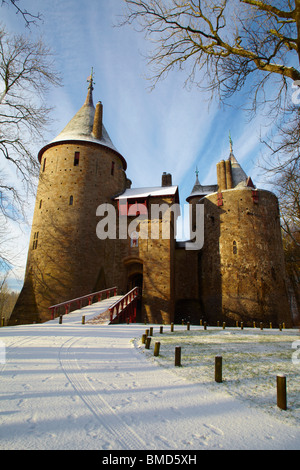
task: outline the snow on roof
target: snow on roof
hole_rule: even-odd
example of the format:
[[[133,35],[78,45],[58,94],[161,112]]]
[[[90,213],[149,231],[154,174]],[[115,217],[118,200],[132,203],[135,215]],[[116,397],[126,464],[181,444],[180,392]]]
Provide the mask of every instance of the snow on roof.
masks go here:
[[[167,186],[163,187],[159,186],[161,187],[153,187],[137,188],[127,189],[124,193],[114,199],[119,200],[120,200],[136,198],[143,198],[159,196],[168,196],[172,195],[173,196],[177,193],[178,189],[178,186]]]
[[[118,154],[122,161],[124,169],[126,170],[127,166],[126,160],[114,146],[103,124],[102,125],[102,134],[101,139],[96,138],[93,133],[93,128],[95,113],[95,108],[91,99],[90,101],[86,100],[84,104],[57,137],[56,137],[40,150],[39,155],[39,160],[41,161],[42,152],[48,148],[58,143],[73,142],[88,142],[106,147],[112,150]]]

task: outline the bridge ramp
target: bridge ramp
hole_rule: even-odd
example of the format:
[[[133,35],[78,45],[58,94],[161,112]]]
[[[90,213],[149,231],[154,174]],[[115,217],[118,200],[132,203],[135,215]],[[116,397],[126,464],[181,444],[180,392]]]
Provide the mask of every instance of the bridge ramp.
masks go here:
[[[85,316],[85,322],[101,324],[109,324],[109,313],[108,309],[117,301],[124,296],[113,296],[111,297],[100,301],[73,311],[68,314],[63,314],[63,324],[67,323],[82,324],[82,316]],[[60,320],[57,316],[54,320],[50,320],[50,321],[46,323],[56,323]]]

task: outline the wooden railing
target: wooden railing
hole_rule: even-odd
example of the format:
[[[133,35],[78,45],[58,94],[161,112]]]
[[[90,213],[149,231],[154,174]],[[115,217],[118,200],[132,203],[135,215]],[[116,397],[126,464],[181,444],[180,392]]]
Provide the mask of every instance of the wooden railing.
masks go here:
[[[106,295],[106,299],[107,298],[111,297],[111,292],[113,292],[113,296],[117,296],[117,287],[114,287],[107,289],[96,292],[60,303],[49,307],[51,314],[51,319],[54,319],[58,310],[63,307],[65,308],[65,314],[69,314],[71,307],[75,304],[77,304],[77,309],[81,309],[86,304],[91,305],[95,297],[97,298],[97,302],[103,300]]]
[[[136,287],[126,294],[120,299],[113,304],[109,309],[110,313],[110,323],[132,323],[136,322],[137,301],[140,294],[140,288]]]

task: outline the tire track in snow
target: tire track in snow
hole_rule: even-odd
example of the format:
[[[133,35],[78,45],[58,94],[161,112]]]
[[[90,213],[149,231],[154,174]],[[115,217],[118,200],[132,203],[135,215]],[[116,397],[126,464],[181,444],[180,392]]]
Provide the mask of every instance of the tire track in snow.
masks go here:
[[[59,359],[62,369],[70,383],[93,415],[97,420],[112,436],[113,440],[118,442],[123,450],[143,450],[147,448],[146,443],[135,433],[133,429],[124,422],[116,413],[110,405],[95,389],[87,378],[85,372],[81,369],[79,365],[72,347],[82,339],[73,337],[65,342],[61,347],[59,353]],[[110,385],[102,381],[106,387]]]

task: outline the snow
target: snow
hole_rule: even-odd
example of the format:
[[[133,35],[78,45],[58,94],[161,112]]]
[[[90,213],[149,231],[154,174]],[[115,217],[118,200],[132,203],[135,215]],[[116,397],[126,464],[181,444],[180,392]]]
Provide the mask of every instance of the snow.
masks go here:
[[[99,314],[99,303],[64,316],[62,325],[56,319],[43,324],[0,328],[0,340],[6,354],[1,365],[1,410],[0,449],[95,450],[143,450],[184,451],[210,449],[300,449],[299,404],[299,365],[292,362],[292,341],[300,340],[298,330],[282,330],[280,340],[278,330],[228,329],[224,330],[210,328],[204,332],[203,327],[193,326],[188,333],[186,327],[176,325],[174,334],[165,324],[163,334],[159,334],[159,325],[153,325],[154,333],[149,351],[141,344],[140,337],[150,325],[139,324],[121,325],[94,324],[87,321]],[[276,372],[284,372],[292,383],[288,387],[288,410],[282,411],[276,405],[276,393],[270,384],[276,381]],[[216,352],[223,354],[224,382],[216,384],[210,362]],[[173,347],[175,343],[182,346],[182,367],[173,367]],[[153,358],[154,341],[161,341],[161,355]],[[84,313],[87,323],[82,326],[81,319]],[[275,346],[276,342],[281,349],[278,357]],[[277,371],[279,358],[283,369]],[[234,356],[235,366],[228,365]],[[263,376],[253,372],[259,368]],[[242,359],[238,360],[239,350]]]
[[[162,186],[158,187],[134,188],[127,189],[122,195],[121,195],[115,198],[117,200],[125,200],[133,198],[145,198],[159,196],[165,196],[174,195],[178,190],[178,186],[169,186],[163,187]]]

